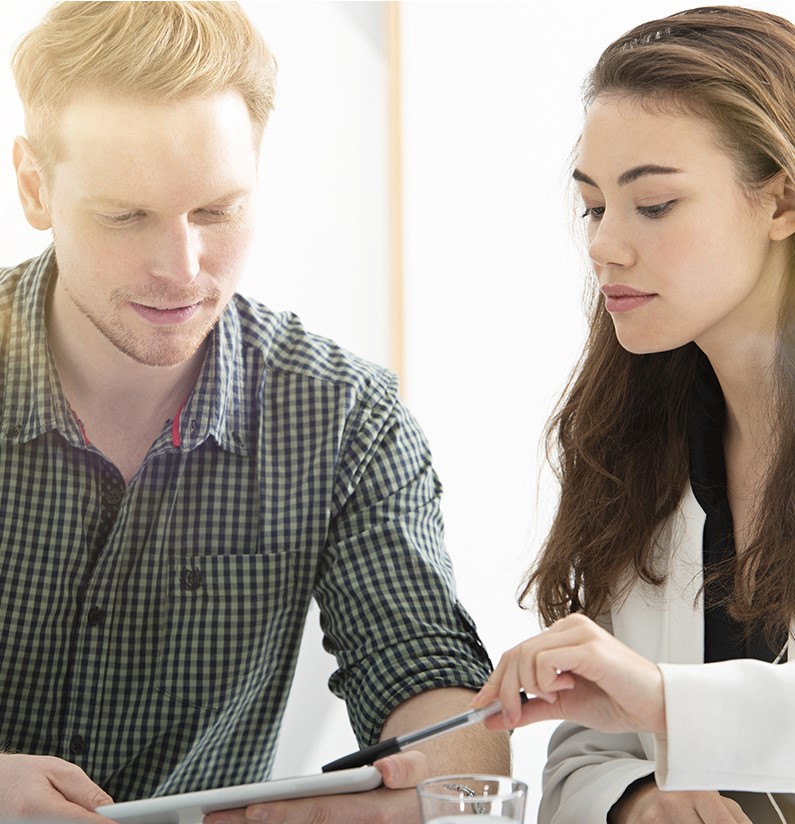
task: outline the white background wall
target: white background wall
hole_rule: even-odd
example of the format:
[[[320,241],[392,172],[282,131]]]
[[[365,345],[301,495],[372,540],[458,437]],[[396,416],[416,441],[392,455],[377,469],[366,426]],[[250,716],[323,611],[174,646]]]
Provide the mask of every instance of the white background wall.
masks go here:
[[[493,656],[537,630],[534,614],[518,610],[514,594],[548,524],[555,491],[539,460],[539,435],[576,355],[584,332],[580,301],[585,268],[571,236],[571,219],[565,197],[568,155],[581,123],[580,82],[605,45],[634,24],[696,4],[666,0],[568,2],[564,0],[460,2],[415,1],[402,3],[403,30],[407,327],[406,399],[427,432],[446,491],[444,504],[448,544],[456,566],[460,592]],[[385,69],[382,43],[383,9],[379,3],[251,2],[245,4],[276,54],[281,65],[277,109],[265,135],[260,239],[243,290],[276,308],[292,308],[314,329],[379,362],[388,360],[387,314]],[[341,708],[321,691],[333,664],[319,648],[316,614],[312,616],[287,719],[291,735],[276,764],[279,775],[311,771],[354,745]],[[14,197],[10,163],[0,163],[1,266],[38,252],[46,240],[24,226]],[[534,820],[546,740],[552,725],[540,725],[514,734],[515,773],[531,785],[528,821]],[[47,2],[0,2],[0,55],[6,55],[18,34],[38,19]],[[20,119],[7,71],[0,72],[0,145],[9,145]],[[795,20],[795,0],[747,1]]]

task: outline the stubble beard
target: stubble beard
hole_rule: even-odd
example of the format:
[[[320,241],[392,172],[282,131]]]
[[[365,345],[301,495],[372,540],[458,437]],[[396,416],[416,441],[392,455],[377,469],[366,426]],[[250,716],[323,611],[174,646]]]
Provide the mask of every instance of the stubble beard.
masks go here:
[[[152,367],[174,367],[186,362],[198,351],[220,318],[222,307],[205,319],[193,318],[186,323],[176,327],[151,327],[151,333],[144,335],[138,334],[123,321],[123,313],[131,302],[147,305],[156,305],[161,302],[185,306],[204,301],[217,306],[220,299],[219,290],[214,290],[209,294],[182,295],[178,300],[166,300],[167,290],[150,290],[144,295],[132,295],[121,289],[114,290],[110,296],[108,309],[101,313],[91,309],[64,283],[65,290],[76,307],[107,341],[119,351],[139,364]]]

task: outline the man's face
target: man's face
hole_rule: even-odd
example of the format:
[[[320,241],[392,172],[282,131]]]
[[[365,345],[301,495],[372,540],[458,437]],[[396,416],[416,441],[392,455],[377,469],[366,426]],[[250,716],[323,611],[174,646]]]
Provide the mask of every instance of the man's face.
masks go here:
[[[50,305],[61,329],[68,329],[85,345],[111,346],[135,361],[152,366],[174,366],[184,362],[199,350],[236,288],[252,240],[257,158],[248,111],[238,94],[228,93],[163,105],[90,93],[80,96],[66,108],[60,120],[61,156],[42,195],[55,239],[58,275]]]

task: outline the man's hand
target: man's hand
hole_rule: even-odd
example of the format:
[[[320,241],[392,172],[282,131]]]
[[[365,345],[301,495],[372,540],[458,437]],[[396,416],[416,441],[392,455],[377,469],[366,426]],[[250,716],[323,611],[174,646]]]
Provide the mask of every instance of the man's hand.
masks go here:
[[[658,789],[654,782],[644,782],[615,805],[608,820],[612,824],[753,824],[735,801],[724,797],[713,791],[680,791],[664,792]]]
[[[541,720],[566,719],[606,732],[646,731],[656,733],[665,731],[665,708],[662,675],[656,665],[620,642],[589,619],[579,614],[573,614],[558,621],[548,630],[526,641],[504,654],[493,674],[475,699],[474,706],[482,707],[500,698],[503,714],[492,716],[485,721],[488,729],[508,729]],[[522,706],[519,697],[520,689],[535,696]]]
[[[112,799],[78,767],[59,758],[5,753],[0,755],[0,818],[5,819],[33,818],[51,820],[71,820],[87,822],[94,824],[107,824],[107,819],[93,812],[97,806],[113,803]]]
[[[247,809],[213,813],[205,818],[205,824],[243,824],[248,821],[266,821],[270,824],[391,824],[418,822],[418,805],[415,784],[431,775],[430,763],[425,755],[417,751],[409,751],[374,762],[383,775],[384,787],[368,792],[337,795],[251,805]]]
[[[444,775],[456,773],[488,773],[507,774],[510,770],[509,742],[506,734],[494,734],[478,726],[453,732],[422,744],[418,748],[379,760],[375,764],[382,773],[384,786],[373,791],[254,805],[242,810],[213,813],[205,818],[205,824],[242,824],[246,821],[266,821],[270,824],[420,824],[419,805],[415,785],[431,775]],[[382,740],[410,732],[464,711],[472,699],[472,691],[458,688],[440,688],[416,695],[396,707],[386,721],[381,734]]]

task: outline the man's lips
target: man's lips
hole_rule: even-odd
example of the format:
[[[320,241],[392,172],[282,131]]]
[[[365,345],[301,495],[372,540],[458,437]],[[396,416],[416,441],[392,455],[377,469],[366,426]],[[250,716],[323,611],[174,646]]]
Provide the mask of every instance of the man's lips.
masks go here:
[[[186,322],[198,311],[203,301],[199,301],[190,304],[175,306],[158,307],[134,302],[130,302],[130,306],[141,318],[154,325],[176,325]]]
[[[605,307],[610,314],[630,311],[645,305],[650,302],[656,297],[656,293],[647,293],[623,284],[605,284],[600,288],[605,297]]]

